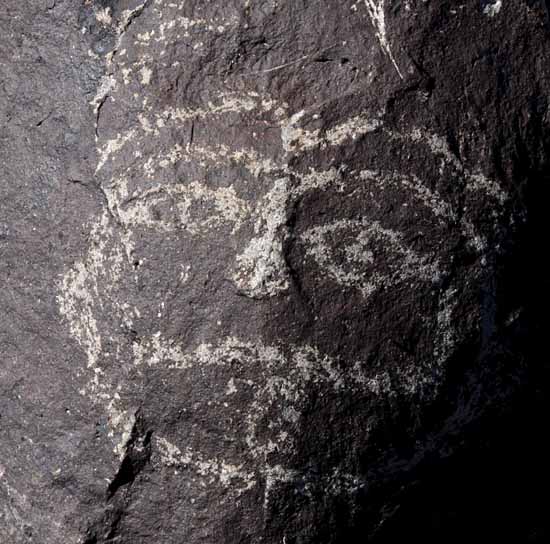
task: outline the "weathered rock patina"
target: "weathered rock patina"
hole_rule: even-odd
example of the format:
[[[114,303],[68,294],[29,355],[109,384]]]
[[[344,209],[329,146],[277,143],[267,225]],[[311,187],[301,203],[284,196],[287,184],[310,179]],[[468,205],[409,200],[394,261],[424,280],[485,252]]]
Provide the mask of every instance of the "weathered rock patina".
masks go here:
[[[544,228],[541,209],[549,147],[548,15],[543,3],[514,0],[463,3],[418,1],[100,0],[39,2],[7,0],[1,5],[1,208],[2,294],[0,384],[0,540],[9,543],[332,543],[392,541],[409,530],[426,538],[458,538],[452,521],[431,524],[426,512],[420,530],[412,520],[423,496],[425,512],[435,508],[428,494],[437,465],[462,456],[528,390],[536,373],[533,352],[542,318],[527,281],[537,259],[533,234]],[[522,520],[515,526],[525,539],[540,527]]]

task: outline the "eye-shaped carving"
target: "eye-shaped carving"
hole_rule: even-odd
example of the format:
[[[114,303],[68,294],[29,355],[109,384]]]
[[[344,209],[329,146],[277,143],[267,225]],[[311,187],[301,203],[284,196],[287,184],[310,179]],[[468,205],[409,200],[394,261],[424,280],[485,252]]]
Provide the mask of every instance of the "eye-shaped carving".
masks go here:
[[[402,234],[382,227],[377,221],[360,220],[356,221],[340,220],[325,226],[314,227],[302,235],[302,240],[306,246],[306,254],[312,257],[323,270],[342,285],[359,289],[366,299],[377,290],[414,277],[420,279],[436,283],[440,281],[440,273],[438,264],[408,248]]]

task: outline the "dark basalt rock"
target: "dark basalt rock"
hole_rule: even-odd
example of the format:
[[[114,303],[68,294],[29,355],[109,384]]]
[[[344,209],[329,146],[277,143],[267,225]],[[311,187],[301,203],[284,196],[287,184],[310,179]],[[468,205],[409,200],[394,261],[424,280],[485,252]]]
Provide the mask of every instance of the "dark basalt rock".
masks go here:
[[[489,541],[546,542],[549,529],[539,492],[546,490],[548,449],[544,441],[549,377],[543,346],[549,290],[544,257],[550,140],[550,84],[548,11],[545,3],[510,0],[468,3],[374,0],[335,2],[115,0],[5,0],[0,8],[0,140],[0,278],[0,541],[8,543],[242,543],[327,544],[400,541],[455,542],[484,537]]]

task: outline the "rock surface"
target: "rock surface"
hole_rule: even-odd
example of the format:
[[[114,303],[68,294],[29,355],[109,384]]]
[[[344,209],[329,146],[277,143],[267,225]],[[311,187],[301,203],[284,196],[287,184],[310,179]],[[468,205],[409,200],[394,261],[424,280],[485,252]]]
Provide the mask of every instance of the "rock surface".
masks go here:
[[[0,541],[7,543],[264,543],[302,544],[395,542],[406,537],[438,542],[461,542],[473,536],[547,542],[544,506],[529,495],[549,482],[544,439],[548,357],[541,354],[549,283],[544,263],[550,141],[550,23],[544,2],[509,0],[458,3],[412,0],[279,1],[273,0],[4,0],[0,8],[0,194]]]

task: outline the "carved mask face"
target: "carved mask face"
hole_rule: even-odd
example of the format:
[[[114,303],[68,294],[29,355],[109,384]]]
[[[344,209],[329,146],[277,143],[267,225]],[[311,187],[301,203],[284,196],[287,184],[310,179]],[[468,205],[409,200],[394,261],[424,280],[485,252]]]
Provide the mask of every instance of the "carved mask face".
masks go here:
[[[105,76],[96,97],[98,162],[96,174],[104,199],[104,210],[90,227],[88,253],[62,278],[59,306],[86,355],[86,365],[79,370],[83,385],[81,393],[104,410],[115,454],[123,458],[136,444],[136,420],[141,417],[152,434],[147,440],[152,465],[166,477],[178,479],[195,509],[174,510],[174,516],[198,531],[206,498],[231,506],[259,504],[258,520],[271,516],[281,493],[298,508],[313,512],[334,500],[352,503],[368,489],[368,471],[376,467],[376,448],[384,445],[385,413],[406,417],[403,433],[413,432],[420,413],[410,412],[418,402],[436,398],[448,365],[463,339],[479,333],[479,313],[460,314],[456,303],[475,297],[489,263],[484,259],[506,207],[507,196],[486,176],[461,164],[441,134],[389,119],[385,111],[361,93],[330,101],[307,95],[307,74],[287,82],[282,67],[266,80],[261,70],[232,79],[205,75],[205,90],[198,92],[197,81],[185,80],[186,66],[200,62],[218,36],[234,33],[242,21],[228,13],[194,19],[167,5],[152,7],[164,15],[153,26],[122,31],[135,14],[129,11],[120,16],[118,51],[107,60],[111,75]],[[397,66],[384,34],[383,12],[371,1],[361,15],[378,21],[376,33],[385,61]],[[177,40],[188,42],[189,58],[178,56]],[[160,56],[148,53],[156,42],[166,45]],[[464,256],[464,266],[454,263],[456,255]]]

